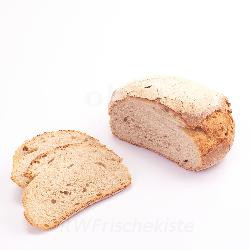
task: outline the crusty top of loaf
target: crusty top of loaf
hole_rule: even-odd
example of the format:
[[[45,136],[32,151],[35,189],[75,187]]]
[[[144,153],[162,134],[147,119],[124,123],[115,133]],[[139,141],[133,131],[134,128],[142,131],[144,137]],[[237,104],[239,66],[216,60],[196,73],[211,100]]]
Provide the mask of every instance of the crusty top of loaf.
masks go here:
[[[123,100],[128,97],[144,98],[150,100],[156,100],[171,110],[181,115],[184,120],[193,125],[198,124],[209,115],[216,110],[227,108],[226,102],[226,98],[221,94],[208,88],[186,79],[177,77],[162,77],[158,76],[132,82],[114,92],[111,100],[110,107],[117,101]]]

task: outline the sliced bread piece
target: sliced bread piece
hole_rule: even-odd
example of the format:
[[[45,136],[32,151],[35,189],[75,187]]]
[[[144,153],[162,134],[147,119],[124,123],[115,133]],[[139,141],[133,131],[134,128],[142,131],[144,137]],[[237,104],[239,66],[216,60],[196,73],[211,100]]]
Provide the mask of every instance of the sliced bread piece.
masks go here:
[[[97,141],[97,140],[89,136],[84,133],[78,131],[68,130],[60,130],[62,131],[48,132],[44,133],[24,142],[21,146],[17,149],[13,158],[13,166],[11,178],[15,183],[21,187],[25,187],[29,183],[29,179],[23,175],[33,159],[42,154],[54,148],[68,144],[73,143],[80,143],[84,142],[88,143],[90,141]]]
[[[94,162],[108,169],[112,170],[117,167],[117,162],[121,162],[123,160],[118,156],[111,150],[109,150],[106,146],[101,144],[96,140],[88,143],[70,144],[63,146],[58,147],[36,157],[31,163],[25,172],[25,176],[29,179],[29,183],[35,177],[46,170],[48,168],[52,168],[59,165],[59,167],[63,161],[69,161],[73,164],[81,161],[84,156],[85,162],[90,162],[90,163]]]
[[[83,144],[76,144],[65,147],[58,148],[50,152],[44,157],[42,157],[40,162],[36,161],[31,167],[34,178],[24,190],[23,195],[24,214],[27,220],[34,226],[44,230],[50,229],[57,226],[77,212],[96,202],[108,197],[122,190],[131,184],[131,178],[127,169],[122,163],[120,158],[114,153],[101,144],[87,146]]]
[[[156,152],[175,162],[186,169],[198,171],[214,165],[224,157],[231,147],[233,142],[235,126],[231,113],[230,105],[225,96],[191,81],[175,77],[153,77],[138,81],[133,82],[119,89],[114,92],[109,106],[110,122],[112,133],[121,139],[136,145],[138,145]]]

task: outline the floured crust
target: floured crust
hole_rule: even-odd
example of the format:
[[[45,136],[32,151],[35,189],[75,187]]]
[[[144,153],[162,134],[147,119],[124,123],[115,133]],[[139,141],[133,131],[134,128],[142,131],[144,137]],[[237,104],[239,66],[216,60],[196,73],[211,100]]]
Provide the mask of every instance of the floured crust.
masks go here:
[[[175,162],[179,165],[187,169],[197,171],[205,169],[214,165],[223,158],[230,149],[234,140],[235,126],[231,113],[230,104],[225,96],[223,95],[187,80],[180,79],[175,77],[155,77],[131,83],[120,89],[114,92],[109,105],[109,114],[111,115],[113,108],[119,103],[127,100],[131,98],[139,98],[147,102],[153,102],[158,104],[170,114],[178,122],[178,126],[184,130],[186,134],[190,136],[197,146],[200,153],[200,166],[193,168],[180,162]]]
[[[195,126],[197,125],[210,114],[216,110],[221,109],[226,98],[221,94],[217,92],[186,79],[174,77],[153,77],[142,80],[132,82],[114,92],[110,104],[111,106],[117,101],[125,100],[128,97],[134,97],[143,98],[149,100],[156,101],[173,111],[181,115],[184,120],[191,126]]]

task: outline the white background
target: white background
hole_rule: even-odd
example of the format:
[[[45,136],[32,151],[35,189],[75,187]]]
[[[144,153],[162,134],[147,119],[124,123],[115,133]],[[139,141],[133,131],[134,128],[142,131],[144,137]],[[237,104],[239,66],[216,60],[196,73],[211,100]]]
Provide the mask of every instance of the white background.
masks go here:
[[[175,0],[171,1],[105,0],[78,1],[48,0],[37,1],[0,0],[0,183],[0,249],[17,249],[21,247],[27,249],[162,249],[249,249],[250,206],[249,195],[250,190],[249,137],[249,83],[250,43],[249,30],[250,18],[248,1],[212,0],[208,1],[194,0],[185,1]],[[199,173],[188,172],[156,154],[120,141],[111,135],[108,122],[107,106],[113,90],[129,81],[153,75],[177,75],[197,81],[223,92],[231,100],[236,126],[236,136],[234,146],[223,162],[216,167]],[[127,190],[80,213],[58,228],[49,232],[42,232],[33,228],[25,221],[21,204],[21,191],[10,179],[12,156],[16,147],[26,139],[44,131],[58,129],[76,129],[84,131],[96,137],[113,149],[123,158],[133,177],[133,185]]]

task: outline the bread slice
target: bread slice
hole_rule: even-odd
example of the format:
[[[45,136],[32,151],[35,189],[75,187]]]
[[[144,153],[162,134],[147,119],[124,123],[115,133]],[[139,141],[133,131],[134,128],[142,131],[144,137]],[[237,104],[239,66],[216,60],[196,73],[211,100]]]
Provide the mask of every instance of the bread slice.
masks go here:
[[[97,141],[97,140],[89,136],[84,133],[78,131],[68,130],[60,130],[62,131],[48,132],[44,133],[24,142],[21,146],[17,149],[13,158],[13,166],[11,178],[16,184],[23,188],[29,183],[29,179],[23,175],[33,159],[42,154],[56,147],[65,145],[73,143],[83,143],[83,142],[87,143],[90,141]]]
[[[28,178],[30,183],[37,175],[47,170],[45,169],[56,167],[54,166],[59,166],[65,161],[70,161],[74,164],[73,162],[81,162],[83,157],[85,157],[85,162],[95,162],[100,165],[108,169],[113,170],[113,168],[116,168],[117,163],[123,160],[111,150],[109,150],[106,146],[101,144],[98,140],[92,141],[91,140],[88,142],[71,144],[60,146],[45,153],[40,155],[34,159],[26,170],[24,175]]]
[[[153,77],[138,81],[133,82],[119,89],[114,92],[109,106],[110,122],[112,133],[121,139],[136,145],[149,149],[158,153],[175,162],[186,169],[198,171],[214,165],[220,161],[230,149],[233,142],[234,134],[234,123],[231,113],[230,105],[226,97],[218,93],[191,81],[175,77]]]
[[[77,212],[96,202],[108,197],[120,191],[129,186],[131,182],[131,178],[126,167],[122,164],[121,159],[116,154],[109,150],[104,146],[100,144],[86,146],[85,144],[74,144],[63,147],[60,147],[40,158],[40,161],[34,161],[30,168],[30,172],[32,173],[34,178],[24,190],[23,195],[24,214],[28,221],[34,226],[44,230],[50,229],[57,226]]]

